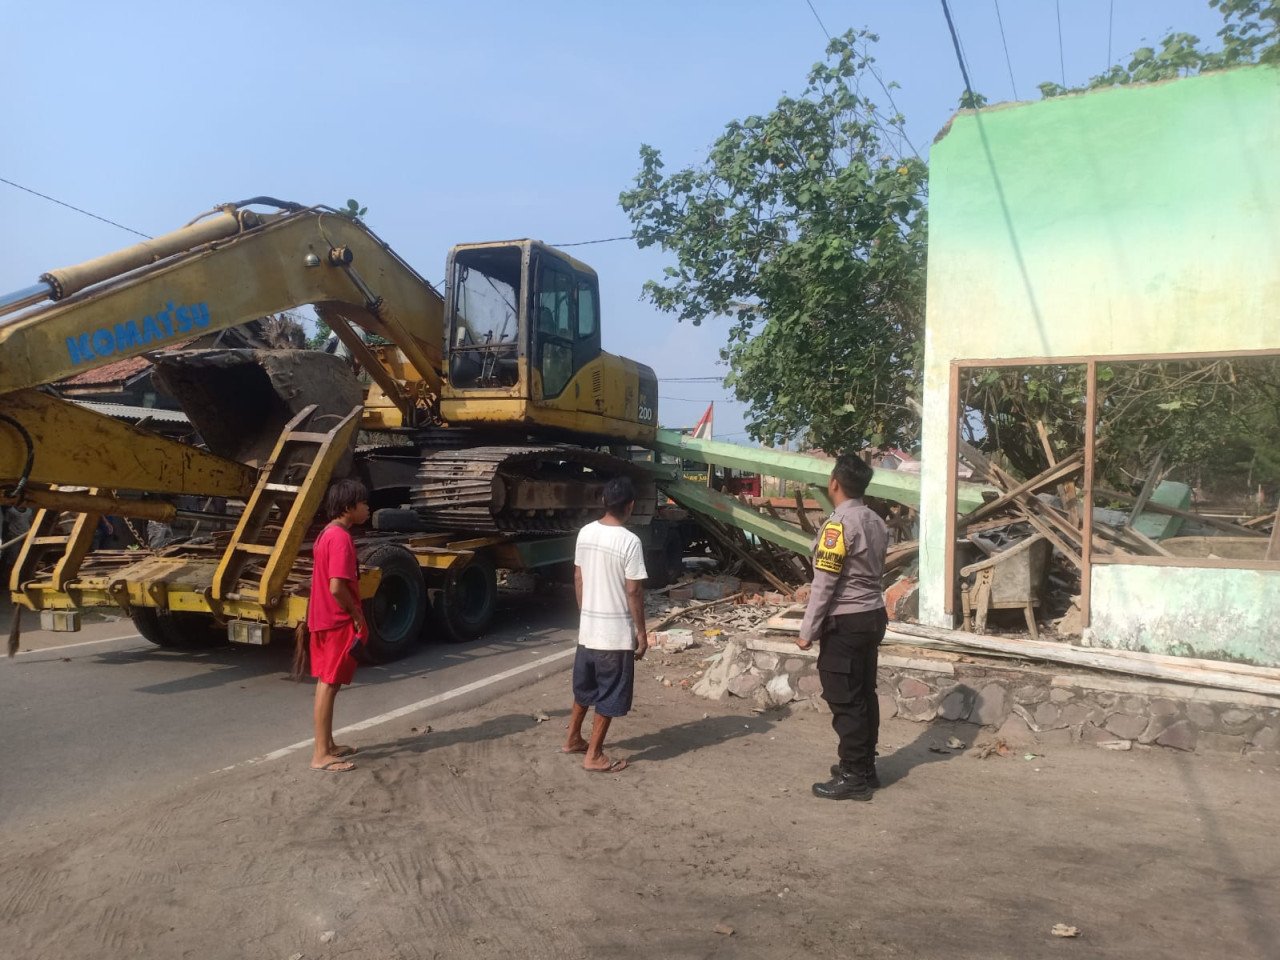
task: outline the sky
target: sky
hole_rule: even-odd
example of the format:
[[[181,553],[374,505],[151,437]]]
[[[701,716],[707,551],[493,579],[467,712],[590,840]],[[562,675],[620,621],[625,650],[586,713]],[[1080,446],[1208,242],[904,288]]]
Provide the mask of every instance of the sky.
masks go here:
[[[783,93],[798,94],[831,35],[865,26],[880,35],[875,64],[907,119],[907,134],[922,155],[954,110],[963,87],[939,0],[810,0],[684,0],[443,3],[394,0],[222,0],[212,3],[2,1],[7,37],[0,73],[6,100],[0,132],[0,177],[147,234],[166,233],[219,203],[266,195],[307,204],[343,205],[350,196],[369,208],[364,221],[431,282],[441,280],[448,248],[455,243],[532,236],[556,245],[626,236],[631,226],[616,201],[639,169],[639,145],[658,147],[669,170],[698,163],[728,121],[769,111]],[[951,0],[975,88],[998,101],[1037,98],[1040,81],[1080,83],[1173,27],[1212,39],[1222,22],[1203,0]],[[641,286],[670,262],[662,252],[624,240],[569,248],[600,274],[604,348],[653,366],[660,380],[660,421],[667,426],[692,425],[714,399],[716,437],[746,442],[742,408],[719,383],[688,379],[720,376],[727,321],[681,324],[641,299]],[[26,288],[42,273],[131,244],[137,236],[0,182],[0,292]]]

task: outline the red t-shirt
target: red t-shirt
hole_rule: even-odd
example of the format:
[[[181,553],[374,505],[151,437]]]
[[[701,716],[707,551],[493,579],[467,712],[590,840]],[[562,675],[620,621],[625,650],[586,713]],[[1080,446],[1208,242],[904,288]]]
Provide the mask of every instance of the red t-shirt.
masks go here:
[[[349,531],[335,522],[327,526],[316,540],[313,547],[313,572],[308,614],[308,628],[313,631],[332,629],[350,622],[352,618],[340,605],[330,589],[330,580],[334,578],[350,581],[353,590],[358,590],[358,573],[355,546]]]

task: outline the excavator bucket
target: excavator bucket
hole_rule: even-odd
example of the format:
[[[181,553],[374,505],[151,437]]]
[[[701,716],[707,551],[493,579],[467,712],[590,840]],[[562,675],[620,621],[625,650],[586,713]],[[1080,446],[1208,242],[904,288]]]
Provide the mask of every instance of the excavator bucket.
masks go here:
[[[285,424],[310,405],[318,407],[312,422],[321,430],[346,417],[363,399],[363,389],[346,360],[328,353],[303,350],[213,349],[164,352],[154,356],[156,385],[176,398],[210,450],[218,455],[260,468],[267,461]],[[337,465],[333,476],[344,476],[351,471],[350,451]]]

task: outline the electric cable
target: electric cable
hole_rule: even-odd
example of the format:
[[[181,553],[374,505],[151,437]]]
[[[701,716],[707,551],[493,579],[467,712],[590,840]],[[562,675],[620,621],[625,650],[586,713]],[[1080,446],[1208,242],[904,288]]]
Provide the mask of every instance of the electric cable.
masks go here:
[[[0,182],[4,183],[26,192],[97,220],[147,239],[153,239],[152,236],[86,210],[10,180],[0,177]]]
[[[1014,100],[1019,100],[1016,88],[1016,83],[1014,79],[1014,75],[1000,9],[999,0],[993,0],[994,5],[999,27],[999,29]]]
[[[1065,73],[1065,63],[1063,51],[1063,43],[1061,19],[1060,8],[1060,0],[1055,0],[1055,9],[1057,21],[1058,45],[1059,49],[1061,81],[1064,88],[1066,86]]]

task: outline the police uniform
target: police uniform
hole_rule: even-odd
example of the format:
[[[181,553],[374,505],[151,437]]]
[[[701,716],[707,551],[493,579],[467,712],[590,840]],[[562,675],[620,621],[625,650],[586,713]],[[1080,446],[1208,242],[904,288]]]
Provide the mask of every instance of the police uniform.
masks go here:
[[[832,724],[839,738],[840,771],[873,777],[879,722],[879,707],[876,692],[878,649],[886,630],[887,618],[881,584],[888,534],[884,522],[857,497],[842,502],[824,524],[815,540],[813,558],[814,578],[799,636],[819,643],[818,668],[824,697],[832,711]]]

